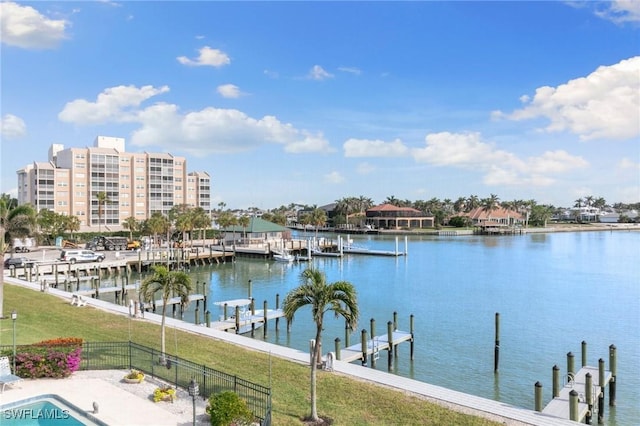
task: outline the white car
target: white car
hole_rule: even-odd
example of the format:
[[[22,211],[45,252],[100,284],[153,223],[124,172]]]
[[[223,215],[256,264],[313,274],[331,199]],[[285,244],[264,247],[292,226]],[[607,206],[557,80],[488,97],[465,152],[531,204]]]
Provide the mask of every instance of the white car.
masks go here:
[[[75,263],[88,262],[101,262],[105,259],[105,255],[89,250],[62,250],[59,260],[73,264]]]

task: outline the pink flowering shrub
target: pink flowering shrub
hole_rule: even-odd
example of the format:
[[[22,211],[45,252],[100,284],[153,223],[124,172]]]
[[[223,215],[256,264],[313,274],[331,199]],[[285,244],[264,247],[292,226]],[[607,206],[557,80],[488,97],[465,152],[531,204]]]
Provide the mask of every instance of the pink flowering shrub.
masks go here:
[[[16,354],[16,371],[13,373],[24,378],[41,378],[45,377],[58,378],[68,377],[80,367],[82,348],[82,339],[68,338],[66,339],[58,339],[41,342],[27,347],[21,347],[21,352]]]

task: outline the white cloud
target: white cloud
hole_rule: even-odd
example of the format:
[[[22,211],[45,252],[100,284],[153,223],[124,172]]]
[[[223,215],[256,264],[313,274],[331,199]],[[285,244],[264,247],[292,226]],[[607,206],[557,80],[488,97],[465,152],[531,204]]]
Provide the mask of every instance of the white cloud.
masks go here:
[[[335,151],[330,146],[328,141],[324,138],[322,134],[312,135],[304,131],[300,134],[306,137],[303,139],[289,143],[285,147],[285,151],[291,153],[303,153],[322,152],[326,153]]]
[[[533,98],[523,97],[524,108],[508,114],[497,111],[492,114],[496,118],[507,118],[513,120],[523,120],[544,117],[551,121],[545,130],[549,132],[569,131],[579,135],[581,140],[602,139],[625,140],[640,137],[640,120],[638,116],[640,109],[640,55],[620,62],[611,66],[602,66],[586,77],[575,79],[555,88],[547,86],[538,88]]]
[[[209,107],[202,110],[181,114],[176,105],[158,103],[140,111],[137,117],[141,124],[140,128],[133,132],[131,139],[132,144],[140,146],[158,146],[168,150],[175,150],[177,145],[184,151],[196,156],[201,156],[214,153],[227,153],[246,152],[268,143],[283,145],[286,152],[292,153],[315,152],[329,152],[329,143],[320,135],[312,135],[307,131],[295,129],[292,125],[280,122],[275,116],[265,116],[260,119],[255,119],[238,110]]]
[[[338,70],[343,72],[350,73],[356,75],[361,75],[361,73],[362,73],[360,69],[353,67],[339,67]]]
[[[265,75],[270,78],[275,79],[279,78],[279,74],[278,72],[266,69],[263,71],[264,75]]]
[[[632,160],[628,158],[622,158],[618,164],[618,168],[621,169],[636,169],[640,170],[640,163]]]
[[[181,64],[189,66],[206,66],[219,67],[230,64],[231,61],[228,55],[224,52],[218,49],[213,49],[208,46],[205,46],[199,50],[199,56],[194,60],[190,59],[185,56],[178,57],[177,59]]]
[[[497,149],[491,144],[482,141],[479,133],[464,133],[458,134],[443,132],[435,134],[429,134],[426,138],[426,147],[412,150],[412,155],[417,162],[426,163],[438,166],[446,166],[474,170],[483,173],[483,182],[488,185],[515,185],[546,186],[555,182],[555,175],[566,173],[575,169],[588,167],[588,162],[580,157],[573,156],[566,152],[561,150],[543,153],[541,156],[522,159],[513,154],[503,150]]]
[[[118,122],[123,121],[132,121],[136,119],[137,112],[136,107],[140,106],[142,102],[152,97],[169,91],[169,87],[165,86],[158,88],[148,85],[139,88],[132,86],[119,86],[105,89],[97,98],[95,102],[91,102],[84,99],[78,99],[67,103],[62,111],[58,114],[58,118],[62,121],[81,125],[92,124],[101,124],[114,121]]]
[[[479,165],[490,163],[518,163],[517,158],[513,155],[504,151],[495,149],[492,145],[481,141],[480,133],[456,133],[443,132],[439,133],[426,135],[426,147],[413,149],[412,154],[416,161],[441,166],[475,167]]]
[[[350,138],[343,145],[344,153],[345,157],[398,157],[407,155],[409,152],[408,148],[404,145],[400,139],[396,139],[391,142],[385,142],[381,140],[374,140],[358,139]]]
[[[55,48],[60,42],[66,38],[65,31],[66,27],[71,24],[64,20],[52,20],[41,14],[35,9],[29,6],[22,6],[13,2],[0,2],[0,19],[1,37],[2,43],[9,45],[27,49],[44,49]]]
[[[309,71],[308,76],[309,79],[317,80],[319,81],[334,77],[334,75],[329,73],[322,68],[322,67],[318,65],[314,65],[312,69]]]
[[[616,23],[635,22],[640,22],[640,2],[637,0],[614,0],[612,1],[600,2],[596,4],[604,7],[596,11],[596,15]]]
[[[0,125],[2,138],[8,140],[20,138],[26,134],[26,124],[21,118],[11,114],[5,114],[0,121]]]
[[[217,91],[222,97],[227,98],[236,98],[240,97],[242,93],[241,92],[238,86],[231,84],[225,84],[217,87]]]
[[[324,175],[324,178],[325,182],[332,184],[339,184],[344,182],[345,180],[343,176],[338,172],[334,171]]]
[[[377,169],[374,166],[369,163],[365,162],[358,164],[356,171],[358,174],[365,175],[372,173]]]

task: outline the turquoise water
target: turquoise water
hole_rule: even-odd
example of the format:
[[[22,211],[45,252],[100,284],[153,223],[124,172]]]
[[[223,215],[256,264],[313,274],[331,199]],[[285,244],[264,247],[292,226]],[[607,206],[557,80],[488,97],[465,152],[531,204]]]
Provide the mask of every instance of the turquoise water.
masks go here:
[[[574,352],[577,366],[581,363],[581,341],[588,342],[588,364],[597,366],[599,358],[604,358],[608,369],[610,344],[616,344],[618,355],[617,407],[606,406],[605,416],[607,425],[635,425],[640,417],[640,232],[601,232],[549,233],[499,237],[411,237],[408,241],[408,255],[400,257],[349,255],[342,258],[317,258],[311,263],[325,272],[329,281],[346,280],[356,285],[361,315],[358,331],[351,335],[351,344],[359,342],[360,329],[369,329],[370,319],[375,317],[377,334],[383,334],[394,311],[398,312],[399,330],[409,330],[409,314],[415,315],[415,360],[409,361],[409,343],[401,344],[391,372],[422,381],[532,409],[534,405],[534,383],[542,382],[545,404],[551,399],[552,368],[556,363],[566,375],[566,353]],[[210,301],[247,297],[248,279],[252,279],[252,294],[259,309],[265,299],[273,308],[277,292],[283,301],[287,292],[299,284],[299,274],[309,263],[289,264],[241,259],[232,264],[194,268],[191,273],[196,281],[209,283]],[[296,316],[289,336],[283,324],[277,334],[271,321],[267,341],[308,351],[308,342],[315,334],[309,311],[300,311]],[[328,313],[323,336],[324,352],[333,350],[336,336],[344,342],[344,324]],[[355,244],[372,249],[395,250],[395,237],[373,236],[352,236]],[[500,370],[496,376],[493,371],[494,321],[496,311],[501,315]],[[387,370],[386,354],[381,354],[377,369]],[[210,305],[213,319],[217,317],[217,308]],[[404,240],[401,236],[399,246],[404,251]],[[184,318],[193,321],[191,310]]]
[[[60,398],[47,396],[35,398],[24,402],[19,402],[0,407],[0,424],[8,426],[72,426],[97,425],[86,418],[80,419],[82,415],[68,405],[64,404]]]

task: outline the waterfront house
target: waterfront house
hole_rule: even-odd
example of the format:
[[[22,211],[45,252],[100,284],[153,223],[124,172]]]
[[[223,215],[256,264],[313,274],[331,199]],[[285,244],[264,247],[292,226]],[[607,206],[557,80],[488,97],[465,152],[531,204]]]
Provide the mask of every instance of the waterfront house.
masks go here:
[[[525,225],[525,217],[520,213],[514,210],[501,207],[497,207],[493,209],[488,209],[484,207],[478,207],[465,214],[471,221],[472,225],[479,228],[484,232],[501,232]]]
[[[239,244],[243,245],[260,244],[278,242],[291,239],[291,231],[285,227],[272,222],[267,221],[259,217],[250,217],[249,225],[245,227],[238,225],[230,226],[221,230],[224,232],[224,241],[225,245]]]
[[[434,216],[410,207],[400,207],[390,204],[383,204],[366,210],[366,223],[378,229],[393,229],[433,227],[435,219]]]

